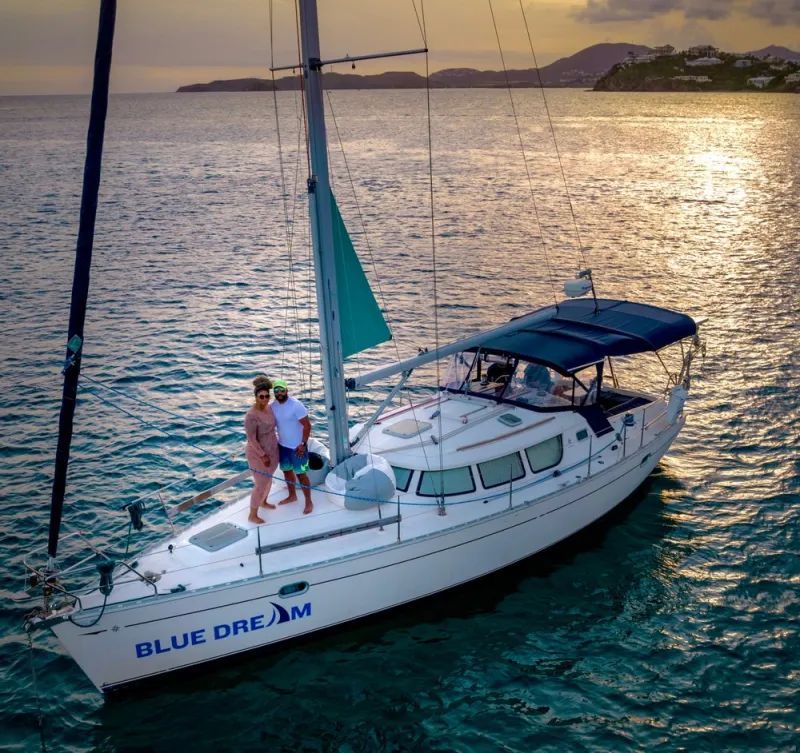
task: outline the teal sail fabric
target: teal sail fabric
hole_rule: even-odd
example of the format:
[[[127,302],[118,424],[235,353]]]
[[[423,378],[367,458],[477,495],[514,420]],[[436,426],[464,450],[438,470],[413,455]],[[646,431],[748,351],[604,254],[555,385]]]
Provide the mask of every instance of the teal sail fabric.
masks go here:
[[[345,358],[392,338],[391,332],[376,301],[345,226],[334,197],[331,195],[333,233],[342,348],[342,357]]]

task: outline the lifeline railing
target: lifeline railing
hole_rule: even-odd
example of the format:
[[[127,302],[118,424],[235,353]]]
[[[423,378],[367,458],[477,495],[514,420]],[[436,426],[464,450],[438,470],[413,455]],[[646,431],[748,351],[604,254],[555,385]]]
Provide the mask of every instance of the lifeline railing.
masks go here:
[[[402,518],[400,514],[384,518],[380,517],[380,507],[378,507],[379,513],[378,519],[315,534],[266,545],[262,545],[260,536],[261,526],[257,527],[258,539],[258,545],[256,549],[259,565],[259,574],[263,575],[262,555],[302,545],[323,541],[353,533],[361,532],[376,528],[383,530],[384,526],[397,524],[397,541],[400,542],[400,523]],[[398,509],[400,503],[398,497]]]
[[[399,494],[396,500],[397,514],[389,517],[382,517],[381,504],[389,501],[357,497],[362,501],[377,503],[377,518],[373,521],[367,521],[311,535],[265,545],[261,544],[261,526],[256,527],[257,544],[254,553],[258,558],[259,574],[264,575],[262,556],[271,552],[312,543],[350,534],[391,525],[395,525],[397,529],[397,543],[401,541],[401,506],[439,506],[439,500],[428,502],[401,501]],[[136,569],[136,556],[131,558],[132,564],[123,560],[114,560],[94,546],[81,531],[66,533],[63,539],[81,539],[90,549],[92,553],[66,568],[53,572],[30,563],[29,558],[45,550],[45,546],[34,550],[22,561],[26,569],[40,578],[55,590],[75,600],[81,606],[79,596],[54,580],[68,574],[75,576],[88,573],[95,569],[89,564],[92,559],[102,558],[131,572],[137,580],[147,583],[153,589],[152,596],[160,595],[155,579]],[[513,509],[512,488],[517,495],[522,491],[558,478],[582,466],[587,466],[586,480],[592,476],[592,461],[600,458],[615,443],[623,443],[622,460],[632,454],[627,447],[628,427],[624,420],[620,429],[608,443],[598,450],[594,449],[590,432],[588,455],[569,466],[555,469],[540,478],[516,486],[510,481],[508,489],[480,498],[484,502],[508,496],[509,509]],[[183,513],[195,504],[212,498],[218,493],[235,485],[248,477],[251,471],[244,471],[197,494],[172,508]],[[643,406],[637,417],[641,425],[640,444],[633,452],[639,451],[645,447],[645,433],[667,413],[667,408],[648,420],[646,414],[647,406]],[[466,500],[447,502],[447,506],[476,502],[474,498]],[[170,526],[172,522],[167,506],[162,505]],[[148,497],[158,496],[163,488],[143,496]],[[325,490],[328,494],[345,497],[342,493]],[[192,565],[184,569],[192,569],[208,565]],[[118,580],[118,585],[134,581]],[[661,432],[657,432],[652,439],[658,437]]]

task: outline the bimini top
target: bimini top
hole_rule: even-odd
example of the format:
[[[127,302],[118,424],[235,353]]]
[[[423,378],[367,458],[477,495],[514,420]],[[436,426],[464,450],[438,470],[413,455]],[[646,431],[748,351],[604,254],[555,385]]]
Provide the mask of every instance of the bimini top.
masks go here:
[[[544,364],[566,374],[601,361],[608,356],[618,356],[655,351],[696,333],[697,325],[689,316],[658,307],[625,301],[598,298],[596,307],[594,299],[571,299],[540,311],[546,318],[520,325],[520,329],[489,338],[468,350],[513,356]]]

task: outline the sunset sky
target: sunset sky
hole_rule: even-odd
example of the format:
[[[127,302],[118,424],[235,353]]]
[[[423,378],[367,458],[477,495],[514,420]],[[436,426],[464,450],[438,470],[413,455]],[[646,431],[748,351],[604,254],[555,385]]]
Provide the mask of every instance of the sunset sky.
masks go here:
[[[698,43],[711,43],[726,51],[741,52],[776,43],[800,51],[800,0],[522,0],[539,62],[542,66],[598,42],[622,42],[648,45],[671,44],[680,49]],[[181,84],[247,76],[268,77],[270,54],[268,14],[269,0],[119,0],[111,90],[118,92],[174,91]],[[83,93],[90,89],[99,0],[2,0],[0,31],[0,94]],[[421,47],[421,38],[412,0],[319,0],[323,57]],[[488,0],[429,0],[423,2],[429,39],[431,70],[461,66],[497,69],[501,68]],[[533,66],[518,0],[492,0],[508,67]],[[288,0],[273,0],[275,63],[286,64],[296,59],[293,3]],[[359,64],[356,72],[369,73],[381,70],[423,70],[424,59],[410,58]]]

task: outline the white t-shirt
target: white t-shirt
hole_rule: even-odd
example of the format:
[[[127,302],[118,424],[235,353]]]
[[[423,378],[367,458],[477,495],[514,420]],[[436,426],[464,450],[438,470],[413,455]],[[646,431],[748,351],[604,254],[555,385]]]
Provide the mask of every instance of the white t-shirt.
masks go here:
[[[281,403],[276,400],[271,403],[271,408],[276,421],[279,444],[285,447],[295,449],[303,440],[303,428],[299,421],[308,415],[306,409],[301,402],[289,395],[285,402]]]

